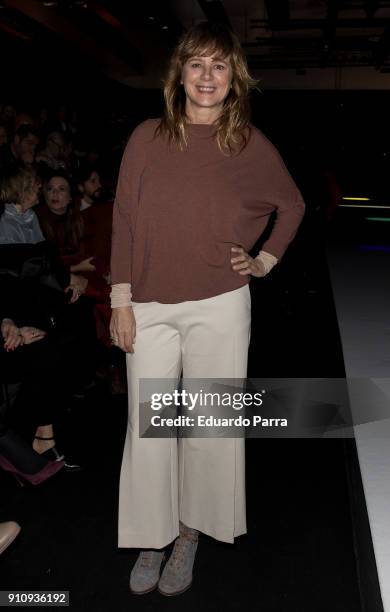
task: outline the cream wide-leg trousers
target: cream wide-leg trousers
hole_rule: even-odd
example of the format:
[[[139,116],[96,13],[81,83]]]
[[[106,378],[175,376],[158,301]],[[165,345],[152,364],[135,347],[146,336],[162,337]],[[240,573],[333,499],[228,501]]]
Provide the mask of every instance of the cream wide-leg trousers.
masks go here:
[[[163,548],[179,536],[179,521],[221,541],[232,543],[235,537],[246,533],[245,468],[245,438],[139,438],[139,378],[179,378],[182,370],[184,378],[245,378],[247,373],[247,358],[250,335],[250,289],[247,284],[239,289],[202,300],[168,304],[154,302],[133,304],[136,326],[135,353],[126,355],[129,396],[129,417],[120,478],[118,547]]]

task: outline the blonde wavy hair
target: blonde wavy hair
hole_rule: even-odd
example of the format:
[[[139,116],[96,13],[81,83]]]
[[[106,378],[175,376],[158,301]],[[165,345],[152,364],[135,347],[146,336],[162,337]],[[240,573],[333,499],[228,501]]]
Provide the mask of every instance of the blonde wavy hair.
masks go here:
[[[182,150],[187,146],[186,125],[188,121],[185,110],[186,99],[184,89],[181,85],[182,71],[185,64],[191,57],[216,55],[222,59],[229,60],[232,70],[232,86],[224,102],[221,114],[215,122],[217,142],[221,152],[230,154],[236,151],[240,151],[247,145],[250,134],[250,114],[249,95],[250,89],[256,87],[257,83],[249,74],[246,59],[237,36],[225,25],[207,22],[201,22],[187,31],[180,40],[172,55],[164,84],[165,113],[156,129],[156,135],[166,136]]]
[[[8,203],[20,204],[27,193],[28,195],[34,187],[37,179],[36,173],[32,168],[23,166],[16,162],[11,163],[3,169],[0,175],[0,205],[4,205]]]

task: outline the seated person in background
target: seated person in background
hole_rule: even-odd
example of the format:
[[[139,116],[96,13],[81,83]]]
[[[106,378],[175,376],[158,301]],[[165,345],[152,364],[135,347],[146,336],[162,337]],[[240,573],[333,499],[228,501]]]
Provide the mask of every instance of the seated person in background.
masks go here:
[[[32,209],[38,200],[39,185],[34,171],[13,164],[0,174],[0,270],[2,274],[7,274],[20,279],[29,284],[28,302],[37,292],[37,287],[46,289],[46,295],[40,295],[38,313],[48,311],[47,324],[52,319],[56,320],[58,325],[70,329],[77,338],[79,343],[77,362],[83,357],[84,361],[80,363],[80,386],[83,387],[92,382],[96,366],[95,354],[96,350],[96,335],[91,302],[83,297],[79,299],[86,287],[88,281],[83,277],[69,272],[59,258],[58,251],[44,239],[37,217]],[[47,331],[44,327],[39,328]]]
[[[112,393],[126,393],[126,376],[123,355],[117,348],[111,346],[109,327],[111,312],[109,297],[111,242],[113,206],[113,199],[102,201],[103,191],[99,173],[95,167],[84,162],[80,167],[75,176],[80,197],[80,207],[84,228],[83,241],[85,252],[95,256],[94,262],[99,268],[100,275],[106,282],[105,292],[106,300],[96,303],[95,314],[97,323],[98,337],[109,350],[108,364]]]
[[[55,128],[60,131],[66,136],[73,136],[77,130],[77,111],[71,109],[65,105],[61,105],[55,109],[54,115],[54,119],[53,123]]]
[[[79,169],[75,178],[80,196],[80,209],[82,213],[84,225],[84,243],[86,251],[97,256],[105,267],[105,273],[108,279],[110,260],[112,223],[113,200],[102,202],[102,187],[99,174],[96,168],[87,164],[83,164]]]
[[[36,161],[43,169],[43,175],[49,169],[53,170],[66,169],[66,161],[65,157],[66,151],[66,144],[64,136],[60,131],[52,131],[47,134],[45,144],[45,148],[38,153],[36,157]]]
[[[33,126],[35,130],[36,128],[36,124],[32,116],[29,114],[25,112],[21,112],[16,115],[15,119],[15,123],[14,128],[16,132],[22,125],[26,125]]]
[[[0,312],[0,368],[2,381],[8,383],[23,383],[15,404],[6,416],[7,422],[13,431],[18,431],[27,438],[33,437],[32,449],[47,460],[64,463],[64,456],[57,448],[52,424],[58,420],[59,407],[62,401],[57,397],[63,398],[66,394],[69,383],[69,373],[71,369],[67,363],[67,358],[61,354],[62,346],[56,339],[55,335],[34,325],[40,318],[31,306],[31,293],[22,281],[6,274],[0,274],[0,286],[2,297]],[[80,469],[79,465],[65,461],[66,471],[74,471]],[[78,350],[76,344],[73,350]]]
[[[40,226],[46,239],[56,245],[65,264],[69,266],[72,273],[94,272],[96,268],[92,262],[93,256],[86,258],[83,239],[84,235],[84,222],[78,206],[73,199],[70,178],[63,170],[50,171],[44,182],[42,203],[36,208]]]
[[[41,227],[46,239],[55,243],[59,250],[63,260],[73,273],[81,273],[89,280],[85,292],[85,296],[93,300],[97,337],[102,344],[102,359],[106,361],[107,348],[111,354],[112,352],[109,330],[109,325],[111,313],[110,302],[110,286],[107,278],[109,262],[98,256],[94,248],[105,254],[105,250],[97,246],[100,240],[85,242],[85,225],[83,215],[72,197],[72,190],[70,181],[66,174],[60,171],[53,171],[45,180],[43,188],[43,201],[37,209]]]
[[[36,205],[38,201],[40,186],[39,182],[34,172],[31,168],[24,168],[15,162],[2,169],[0,180],[0,196],[2,207],[0,221],[0,244],[10,244],[25,243],[34,244],[44,240],[37,218],[31,208]]]
[[[80,167],[75,178],[81,198],[80,203],[80,210],[83,211],[90,207],[94,204],[99,201],[102,191],[102,187],[98,171],[92,166],[84,162]]]
[[[40,188],[40,183],[34,171],[30,168],[25,168],[18,164],[11,164],[0,171],[0,244],[35,244],[45,240],[37,217],[32,208],[38,203]],[[69,286],[73,294],[71,302],[75,301],[85,291],[87,280],[72,273]]]
[[[3,168],[14,162],[18,162],[22,165],[27,166],[31,166],[34,164],[36,151],[39,141],[38,133],[32,125],[27,125],[23,124],[15,131],[11,139],[10,143],[1,147],[0,156],[0,168]]]

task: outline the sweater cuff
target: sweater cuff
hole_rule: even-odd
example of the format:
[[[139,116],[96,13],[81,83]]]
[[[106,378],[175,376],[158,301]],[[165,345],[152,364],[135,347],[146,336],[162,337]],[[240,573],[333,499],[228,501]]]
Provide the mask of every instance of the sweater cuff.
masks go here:
[[[265,270],[265,274],[268,274],[273,267],[278,263],[278,259],[273,255],[265,251],[261,250],[257,256],[256,259],[258,259],[263,265]]]
[[[120,283],[118,284],[113,284],[111,287],[110,300],[111,298],[111,308],[115,308],[131,306],[131,300],[132,296],[131,291],[131,283]]]

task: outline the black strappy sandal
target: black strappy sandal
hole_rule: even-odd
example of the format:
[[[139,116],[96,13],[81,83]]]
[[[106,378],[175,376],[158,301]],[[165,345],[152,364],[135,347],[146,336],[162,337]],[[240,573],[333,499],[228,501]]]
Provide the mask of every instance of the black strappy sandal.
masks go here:
[[[80,465],[76,464],[68,463],[63,453],[59,452],[55,444],[53,447],[41,453],[41,456],[51,461],[57,462],[64,461],[64,470],[68,472],[77,472],[83,469]],[[45,441],[49,441],[56,439],[54,437],[50,437],[34,436],[34,439]]]

